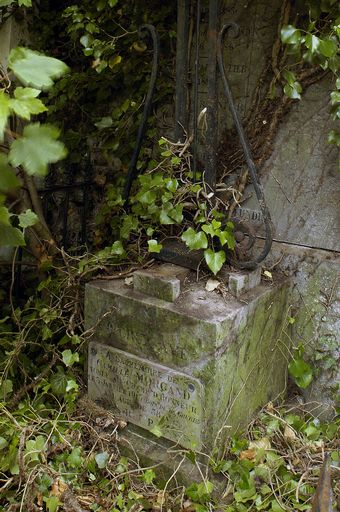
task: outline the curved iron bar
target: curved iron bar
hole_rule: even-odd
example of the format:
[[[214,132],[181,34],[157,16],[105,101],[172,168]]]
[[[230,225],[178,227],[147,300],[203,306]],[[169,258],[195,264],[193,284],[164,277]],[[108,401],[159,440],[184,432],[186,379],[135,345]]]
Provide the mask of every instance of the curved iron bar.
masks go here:
[[[199,71],[199,50],[200,28],[201,8],[201,4],[200,0],[197,0],[196,13],[196,21],[195,54],[194,77],[194,87],[193,110],[193,128],[194,132],[193,149],[193,181],[196,182],[197,172],[198,145],[198,93]]]
[[[250,269],[255,268],[257,264],[264,260],[271,248],[273,239],[272,224],[269,210],[266,204],[262,185],[259,180],[249,144],[246,137],[238,112],[234,103],[229,84],[226,76],[223,59],[222,48],[224,37],[227,31],[231,29],[235,38],[239,33],[239,28],[237,24],[233,22],[229,22],[223,26],[218,36],[217,47],[217,56],[218,64],[222,77],[225,92],[229,106],[238,135],[241,143],[249,172],[264,220],[266,234],[265,237],[265,244],[260,254],[254,259],[247,261],[239,261],[229,258],[230,263],[237,268]]]
[[[147,120],[150,114],[157,76],[158,75],[160,51],[159,38],[156,30],[154,26],[150,24],[145,24],[140,27],[138,31],[141,38],[144,37],[148,32],[151,36],[153,45],[153,59],[150,82],[146,98],[141,122],[138,130],[135,147],[131,158],[128,172],[125,184],[124,192],[125,206],[127,205],[133,181],[137,176],[136,166],[140,152],[143,138],[145,133]]]

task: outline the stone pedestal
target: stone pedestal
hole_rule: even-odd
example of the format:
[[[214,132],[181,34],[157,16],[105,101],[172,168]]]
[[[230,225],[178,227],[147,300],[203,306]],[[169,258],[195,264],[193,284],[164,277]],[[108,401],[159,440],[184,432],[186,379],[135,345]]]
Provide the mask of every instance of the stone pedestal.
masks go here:
[[[143,435],[158,446],[157,435],[165,439],[178,449],[185,448],[211,454],[222,450],[225,438],[247,423],[254,411],[269,400],[276,399],[285,389],[287,366],[287,340],[284,335],[290,287],[286,280],[279,280],[274,284],[262,283],[237,298],[230,294],[222,296],[217,291],[209,292],[205,290],[205,282],[195,282],[196,273],[171,265],[162,265],[153,269],[136,273],[135,286],[126,284],[124,280],[90,282],[86,288],[85,312],[86,328],[97,326],[89,344],[88,383],[89,398],[110,409],[133,425],[134,437]]]

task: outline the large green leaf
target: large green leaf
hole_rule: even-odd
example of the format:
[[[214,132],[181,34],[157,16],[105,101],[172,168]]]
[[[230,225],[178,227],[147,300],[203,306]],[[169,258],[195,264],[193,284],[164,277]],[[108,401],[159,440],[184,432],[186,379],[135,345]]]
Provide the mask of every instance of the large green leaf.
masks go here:
[[[59,78],[68,71],[68,66],[60,60],[46,56],[36,51],[21,47],[17,47],[10,52],[8,66],[23,84],[29,86],[45,90],[49,89],[53,84],[55,79]]]
[[[20,182],[14,172],[8,164],[7,156],[4,154],[0,154],[0,192],[6,193],[10,190],[16,188],[20,186]]]
[[[330,58],[336,54],[337,50],[337,46],[336,42],[332,39],[321,39],[319,44],[318,47],[319,52],[323,55],[328,58]]]
[[[224,230],[226,231],[221,231],[218,236],[219,239],[221,243],[222,247],[227,243],[228,248],[232,250],[235,249],[236,242],[235,239],[233,232],[228,230]]]
[[[57,162],[65,157],[67,153],[65,146],[61,142],[56,140],[59,136],[59,130],[55,127],[51,125],[40,125],[40,123],[34,123],[25,127],[23,133],[23,137],[14,141],[11,146],[9,154],[9,161],[14,166],[22,165],[26,172],[31,175],[43,175],[47,174],[48,164]]]
[[[336,130],[331,130],[328,135],[328,143],[333,144],[335,144],[340,147],[340,132],[334,131]],[[1,185],[0,188],[1,190]]]
[[[307,34],[305,38],[305,44],[308,49],[310,49],[313,54],[318,48],[321,41],[317,36],[311,34]]]
[[[10,226],[10,214],[6,206],[0,206],[0,224]]]
[[[5,91],[0,91],[0,141],[2,141],[4,137],[4,131],[6,127],[9,114],[10,114],[10,110],[9,105],[10,100],[9,95],[4,92]]]
[[[150,239],[152,240],[148,240],[148,251],[151,252],[159,253],[160,252],[162,248],[162,244],[159,244],[156,239]]]
[[[200,230],[197,234],[193,228],[188,228],[182,235],[181,239],[182,239],[191,250],[195,250],[204,248],[204,249],[208,247],[208,241],[206,236],[204,232]]]
[[[41,100],[37,98],[40,92],[39,90],[33,88],[29,88],[17,87],[14,92],[14,98],[10,99],[9,103],[10,109],[17,115],[29,121],[31,114],[36,115],[48,110]]]
[[[300,387],[304,389],[309,386],[313,379],[313,370],[311,366],[307,363],[300,357],[295,357],[290,363],[288,367],[289,372],[295,379],[296,384]]]
[[[226,255],[224,251],[223,250],[216,252],[215,252],[211,249],[205,249],[204,254],[205,260],[209,268],[214,274],[215,275],[219,272],[223,265],[226,260]]]
[[[21,227],[25,229],[26,228],[32,226],[38,222],[38,217],[31,209],[27,209],[27,210],[19,215],[18,214],[20,228]]]
[[[284,44],[295,44],[300,42],[301,38],[301,32],[293,26],[291,25],[287,25],[282,27],[281,32],[281,39]]]
[[[0,246],[9,246],[14,247],[21,246],[25,245],[25,242],[23,234],[19,229],[14,227],[5,225],[1,225],[0,228]]]

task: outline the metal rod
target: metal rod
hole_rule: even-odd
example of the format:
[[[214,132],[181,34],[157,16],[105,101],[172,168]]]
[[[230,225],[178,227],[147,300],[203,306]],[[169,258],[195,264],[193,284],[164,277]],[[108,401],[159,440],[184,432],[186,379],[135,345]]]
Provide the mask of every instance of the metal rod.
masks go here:
[[[195,47],[195,60],[194,87],[193,110],[193,129],[194,133],[193,146],[193,180],[196,181],[197,171],[198,144],[198,95],[199,73],[199,51],[200,27],[201,7],[200,0],[197,0],[196,15],[196,24]]]
[[[176,87],[175,110],[175,118],[176,122],[175,131],[175,136],[177,140],[184,140],[185,135],[183,130],[188,131],[187,85],[188,63],[188,59],[189,9],[190,0],[178,0],[177,7],[177,33],[176,56]]]
[[[136,166],[140,152],[141,147],[146,128],[146,124],[151,111],[152,101],[154,94],[159,65],[159,40],[157,32],[154,26],[149,24],[145,24],[138,29],[141,37],[147,32],[151,35],[153,43],[153,61],[150,82],[145,102],[141,123],[138,130],[135,147],[131,159],[125,186],[124,194],[125,204],[127,205],[130,192],[133,181],[137,174]]]
[[[224,89],[228,103],[244,154],[247,165],[264,220],[266,234],[265,239],[265,244],[260,255],[252,260],[243,262],[229,259],[232,264],[240,268],[253,268],[267,256],[271,248],[273,239],[271,218],[270,213],[266,204],[262,185],[261,185],[253,159],[249,143],[247,139],[243,128],[242,123],[234,102],[229,84],[226,75],[223,58],[223,54],[222,50],[224,37],[227,31],[231,29],[236,37],[239,32],[239,27],[235,23],[231,22],[224,25],[219,34],[217,45],[217,55],[218,63],[222,78]]]
[[[205,180],[212,189],[215,190],[216,182],[217,148],[217,60],[217,50],[216,46],[217,40],[218,24],[219,0],[209,0],[209,13],[208,36],[208,54],[209,56],[207,68],[207,123],[206,146],[205,151],[206,155],[205,168]]]
[[[66,172],[69,184],[71,187],[65,190],[65,194],[63,203],[62,228],[62,246],[67,250],[68,227],[68,223],[69,209],[71,189],[73,184],[74,170],[72,164],[71,166]]]
[[[85,245],[87,242],[87,222],[89,210],[89,205],[90,193],[89,195],[90,190],[89,187],[84,187],[82,196],[83,200],[81,220],[81,243]],[[89,150],[86,163],[85,170],[86,180],[90,182],[92,171],[90,152]]]

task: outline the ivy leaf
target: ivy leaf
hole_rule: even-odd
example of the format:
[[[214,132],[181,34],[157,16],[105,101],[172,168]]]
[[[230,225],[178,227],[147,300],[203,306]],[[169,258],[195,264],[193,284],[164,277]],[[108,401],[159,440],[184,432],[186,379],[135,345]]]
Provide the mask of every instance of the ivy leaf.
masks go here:
[[[164,225],[170,225],[175,224],[174,220],[169,217],[167,213],[166,209],[163,208],[160,213],[159,219],[161,224]]]
[[[62,142],[57,140],[60,133],[58,129],[51,125],[40,125],[40,123],[34,123],[26,126],[23,131],[23,137],[14,141],[11,146],[9,154],[9,160],[12,165],[16,167],[22,165],[26,172],[30,175],[38,175],[42,176],[46,175],[48,168],[48,164],[57,162],[65,157],[67,153],[66,149]]]
[[[319,46],[321,41],[317,36],[311,34],[307,34],[305,38],[305,44],[307,48],[311,50],[312,53],[315,53]]]
[[[340,91],[332,91],[330,97],[331,95],[331,103],[333,106],[339,103],[340,103]]]
[[[225,230],[226,231],[221,231],[218,235],[218,237],[221,243],[222,247],[226,244],[230,250],[234,250],[235,248],[236,242],[233,234],[231,231]]]
[[[61,367],[58,367],[58,371],[51,377],[50,382],[52,391],[58,396],[62,396],[65,394],[67,385],[67,380],[68,380],[66,375]]]
[[[10,214],[8,208],[4,206],[0,206],[0,224],[8,226],[10,226]]]
[[[210,235],[212,237],[216,235],[216,231],[211,224],[204,224],[202,227],[202,229],[205,233]]]
[[[328,135],[328,143],[333,144],[337,144],[335,145],[340,146],[340,132],[334,131],[336,130],[331,130]],[[0,184],[0,188],[1,190],[1,186]]]
[[[68,66],[60,60],[50,57],[36,51],[21,47],[18,47],[11,50],[8,62],[8,66],[22,83],[27,86],[31,86],[38,89],[47,90],[53,86],[54,80],[59,78],[69,70]]]
[[[8,442],[5,438],[1,437],[0,438],[0,451],[7,447],[8,446]]]
[[[43,497],[43,500],[46,504],[46,508],[48,512],[56,512],[58,508],[61,503],[58,497],[54,495],[53,495],[49,497]]]
[[[173,178],[174,179],[169,178],[166,182],[166,187],[169,191],[173,193],[176,192],[176,191],[178,187],[178,183],[177,179]]]
[[[70,466],[76,468],[80,468],[82,465],[84,461],[83,457],[81,455],[81,449],[80,447],[76,447],[72,449],[72,451],[67,458],[67,462],[69,465]]]
[[[181,238],[191,250],[204,249],[208,248],[208,241],[206,236],[204,232],[200,230],[197,234],[194,229],[190,227],[182,234]]]
[[[21,231],[17,228],[10,226],[1,225],[0,234],[0,246],[7,246],[11,247],[24,246],[25,244],[25,240],[22,231]]]
[[[160,223],[163,225],[169,225],[177,223],[181,223],[183,219],[182,211],[183,209],[183,205],[179,204],[174,207],[173,207],[172,203],[168,202],[163,205],[163,207],[161,210],[159,220],[160,218]]]
[[[109,459],[109,455],[106,451],[101,453],[96,454],[95,458],[98,468],[103,469],[105,468]]]
[[[72,391],[71,390],[73,389],[77,391],[78,391],[79,387],[75,380],[73,379],[69,379],[68,381],[67,379],[66,392]]]
[[[158,244],[157,240],[153,239],[149,240],[148,241],[148,251],[151,252],[159,253],[160,252],[162,248],[162,244]]]
[[[287,83],[284,87],[284,92],[286,95],[287,96],[292,99],[301,99],[302,86],[298,83],[300,82],[295,82],[291,85]]]
[[[132,231],[136,231],[139,223],[137,218],[131,215],[126,215],[123,219],[122,226],[120,229],[120,237],[124,239],[128,239]]]
[[[334,40],[330,39],[320,39],[319,45],[318,48],[319,52],[326,57],[329,58],[333,57],[337,52],[337,45]]]
[[[26,228],[32,226],[38,222],[38,217],[31,209],[27,209],[27,210],[19,215],[18,214],[20,228],[21,227],[25,229]]]
[[[285,510],[280,505],[277,500],[272,500],[271,503],[271,508],[270,510],[274,512],[284,512]]]
[[[143,190],[137,194],[136,199],[142,203],[143,204],[149,205],[153,204],[156,200],[157,196],[156,192],[152,190]]]
[[[13,383],[10,379],[6,379],[4,380],[3,380],[0,386],[0,398],[2,401],[6,399],[7,395],[9,395],[13,390]]]
[[[112,245],[110,249],[110,253],[114,255],[118,255],[121,256],[125,254],[125,250],[120,240],[116,240]]]
[[[301,357],[298,357],[293,359],[290,363],[288,367],[289,373],[294,377],[296,384],[300,387],[304,389],[309,386],[313,379],[313,371],[310,365],[305,362]]]
[[[39,90],[33,88],[29,88],[17,87],[14,92],[14,98],[9,99],[9,105],[12,111],[13,110],[15,114],[29,121],[31,114],[35,115],[39,114],[48,110],[41,100],[37,98],[40,92]]]
[[[284,70],[283,72],[283,76],[284,78],[290,86],[293,86],[296,81],[296,76],[293,72],[288,70]]]
[[[79,355],[77,352],[73,352],[69,349],[62,351],[62,356],[64,364],[68,367],[73,365],[75,362],[79,362]]]
[[[7,156],[1,153],[0,156],[0,192],[6,193],[10,190],[17,188],[21,185],[20,181],[17,177],[14,172],[11,168],[8,163]],[[1,110],[1,105],[0,108]]]
[[[153,481],[156,477],[156,475],[153,469],[149,469],[145,470],[142,477],[144,482],[148,485],[152,484]]]
[[[226,260],[226,255],[224,251],[223,250],[216,252],[215,252],[211,249],[206,249],[204,252],[204,257],[207,264],[209,268],[213,273],[215,275],[219,272]]]
[[[156,424],[155,426],[150,429],[150,432],[155,435],[155,436],[159,438],[163,436],[163,433],[161,428],[159,424]]]
[[[10,113],[10,106],[9,108],[10,100],[9,95],[4,92],[5,91],[0,91],[0,141],[3,141],[4,133],[7,123],[8,117]]]
[[[32,0],[18,0],[18,5],[21,6],[28,7],[32,7]]]
[[[293,26],[291,25],[287,25],[282,27],[281,32],[281,39],[284,44],[295,44],[300,42],[301,38],[301,32]]]
[[[177,204],[175,207],[170,210],[168,214],[171,218],[175,220],[176,223],[181,223],[183,219],[183,213],[182,215],[183,205],[181,204]]]
[[[112,117],[108,116],[101,118],[101,120],[94,124],[100,130],[111,127],[113,125],[113,121]]]

